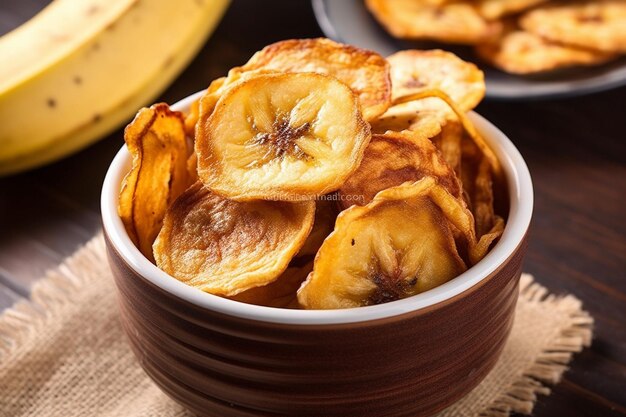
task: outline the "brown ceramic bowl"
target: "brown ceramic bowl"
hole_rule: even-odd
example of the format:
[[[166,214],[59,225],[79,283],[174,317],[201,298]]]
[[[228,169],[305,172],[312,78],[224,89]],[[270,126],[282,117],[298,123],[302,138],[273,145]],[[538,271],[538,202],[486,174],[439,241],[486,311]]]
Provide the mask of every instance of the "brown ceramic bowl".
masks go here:
[[[532,214],[533,194],[529,172],[519,152],[501,132],[480,116],[473,114],[472,119],[496,152],[504,167],[510,196],[510,210],[505,231],[500,241],[482,261],[455,279],[437,288],[413,297],[381,305],[352,309],[325,311],[284,310],[245,304],[217,297],[189,287],[164,273],[146,259],[131,242],[116,211],[118,193],[122,179],[130,167],[130,156],[123,147],[112,162],[104,184],[102,196],[103,223],[111,265],[118,289],[122,321],[133,350],[144,369],[161,388],[174,399],[199,415],[217,417],[296,416],[349,417],[410,417],[429,416],[447,407],[467,393],[481,381],[497,361],[512,325],[527,231]],[[195,95],[178,103],[175,108],[185,111]]]

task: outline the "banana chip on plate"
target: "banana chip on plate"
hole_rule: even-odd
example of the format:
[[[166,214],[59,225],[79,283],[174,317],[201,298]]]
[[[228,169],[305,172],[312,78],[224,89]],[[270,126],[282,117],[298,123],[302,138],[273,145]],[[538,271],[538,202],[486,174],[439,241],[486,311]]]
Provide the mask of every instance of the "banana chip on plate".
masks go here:
[[[476,44],[497,35],[500,29],[500,23],[488,21],[480,15],[475,5],[468,2],[442,2],[423,0],[366,0],[365,3],[367,7],[374,16],[386,29],[393,36],[406,39],[424,39],[463,44]]]
[[[526,30],[544,38],[560,44],[565,44],[610,53],[626,53],[626,2],[622,0],[595,0],[584,2],[576,2],[572,4],[563,4],[530,11],[520,19],[521,26]]]
[[[521,12],[535,6],[548,1],[549,0],[478,0],[478,9],[481,15],[490,20],[498,19],[510,15]]]
[[[264,286],[252,288],[229,298],[233,300],[251,304],[279,308],[298,308],[297,291],[309,274],[313,267],[313,261],[303,266],[290,266],[273,282]]]
[[[187,170],[187,159],[189,154],[182,113],[171,111],[166,104],[161,103],[140,110],[133,121],[125,128],[124,137],[127,148],[132,156],[132,167],[123,182],[119,197],[118,213],[131,240],[148,259],[153,260],[152,245],[161,227],[167,208],[191,183]]]
[[[450,168],[438,150],[429,139],[411,137],[406,134],[388,132],[383,135],[374,135],[365,152],[361,165],[345,182],[339,191],[340,202],[345,209],[355,204],[363,206],[371,202],[380,191],[409,182],[414,182],[425,177],[432,177],[452,195],[462,201],[462,192],[461,185],[453,169]]]
[[[313,73],[261,74],[236,85],[225,93],[217,103],[215,111],[208,116],[201,112],[199,123],[196,133],[195,149],[198,156],[198,174],[201,181],[213,191],[225,197],[238,200],[264,199],[283,200],[326,194],[339,188],[343,182],[359,165],[364,151],[371,137],[369,125],[362,119],[357,98],[348,86],[331,77]]]
[[[198,182],[185,191],[169,208],[163,222],[163,226],[153,246],[157,266],[164,271],[182,282],[206,292],[224,296],[233,296],[249,289],[269,284],[277,279],[285,270],[292,258],[302,247],[313,225],[315,206],[313,201],[295,203],[272,201],[237,202],[219,197]]]
[[[331,309],[356,307],[384,303],[417,294],[443,284],[466,270],[467,266],[458,253],[451,225],[468,230],[472,228],[470,216],[457,199],[451,195],[430,176],[417,182],[405,184],[382,191],[366,206],[353,206],[339,214],[334,232],[325,240],[316,257],[313,271],[298,292],[298,299],[301,306],[307,309]]]
[[[509,73],[520,74],[531,74],[545,72],[567,67],[594,65],[613,60],[617,55],[613,53],[577,47],[553,42],[534,33],[512,28],[505,32],[499,40],[477,46],[476,51],[479,56],[494,66]]]
[[[230,76],[243,72],[259,70],[267,70],[283,72],[314,72],[332,76],[348,85],[358,97],[362,108],[363,115],[366,120],[371,120],[384,113],[391,103],[391,82],[389,76],[389,65],[385,59],[375,52],[336,42],[323,38],[317,39],[296,39],[283,41],[272,44],[259,51],[243,66],[232,70]]]

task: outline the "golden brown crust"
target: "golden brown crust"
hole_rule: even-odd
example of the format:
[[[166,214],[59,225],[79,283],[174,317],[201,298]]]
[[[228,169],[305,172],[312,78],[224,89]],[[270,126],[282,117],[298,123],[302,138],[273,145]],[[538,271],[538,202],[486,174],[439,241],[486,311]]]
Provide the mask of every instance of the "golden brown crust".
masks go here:
[[[534,10],[530,11],[520,19],[520,24],[524,29],[537,35],[555,42],[610,53],[626,53],[626,3],[622,0],[610,0],[598,1],[594,0],[582,3],[566,4]]]
[[[341,205],[346,208],[356,204],[362,206],[370,203],[380,191],[409,182],[414,182],[426,177],[432,177],[451,194],[462,201],[462,194],[461,185],[455,173],[447,164],[438,150],[429,139],[410,137],[404,134],[390,132],[383,135],[373,135],[372,139],[365,152],[361,165],[346,181],[339,191]]]
[[[476,48],[477,55],[496,67],[509,73],[522,74],[530,74],[544,72],[575,66],[597,65],[615,58],[615,54],[607,53],[555,43],[545,39],[535,34],[521,30],[512,30],[504,35],[498,42],[481,45]]]
[[[226,296],[233,296],[248,289],[268,284],[276,280],[287,267],[292,258],[302,246],[312,227],[315,209],[314,201],[295,203],[268,201],[237,202],[219,197],[197,182],[179,197],[168,210],[161,230],[153,246],[157,266],[180,281],[206,292]]]
[[[119,198],[118,212],[129,236],[139,249],[148,259],[153,260],[152,251],[152,244],[160,229],[168,205],[190,185],[186,163],[189,152],[187,148],[183,117],[182,113],[171,111],[166,104],[161,103],[140,110],[133,121],[125,128],[124,137],[129,152],[132,156],[132,168],[124,179]]]
[[[492,20],[499,19],[506,16],[521,12],[548,1],[549,0],[478,0],[478,12],[487,19]]]
[[[451,215],[468,217],[455,223],[471,226],[471,214],[462,208],[457,200],[446,191],[432,178],[428,177],[414,183],[408,183],[382,191],[366,206],[353,206],[339,214],[333,233],[325,240],[316,257],[313,271],[298,292],[298,300],[303,307],[309,309],[323,309],[348,308],[387,302],[410,296],[435,287],[456,276],[467,269],[457,250],[452,231]]]
[[[264,286],[252,288],[229,298],[233,300],[245,303],[278,308],[299,308],[297,297],[297,291],[314,267],[312,261],[302,267],[290,266],[273,282]]]
[[[270,45],[257,52],[244,66],[232,70],[244,72],[263,69],[286,72],[314,72],[332,76],[350,86],[358,97],[362,108],[364,119],[370,120],[384,113],[391,101],[391,84],[389,74],[389,66],[385,59],[375,52],[335,42],[325,38],[315,39],[295,39],[278,42]]]
[[[501,28],[500,22],[489,22],[479,14],[475,5],[468,2],[458,2],[438,4],[438,2],[414,0],[366,0],[366,5],[375,18],[385,27],[390,34],[396,37],[406,39],[427,39],[451,43],[468,44],[476,44],[489,39],[497,35]]]
[[[205,185],[220,195],[241,201],[261,198],[265,199],[288,200],[322,195],[336,190],[359,165],[365,148],[370,138],[370,127],[362,118],[356,96],[346,85],[331,77],[315,73],[283,73],[259,75],[237,84],[226,92],[220,99],[214,112],[208,115],[201,111],[195,146],[198,157],[198,175]]]
[[[432,50],[406,50],[397,52],[387,58],[390,65],[390,71],[392,83],[392,95],[393,99],[412,94],[428,89],[440,89],[456,102],[460,109],[466,112],[475,108],[485,96],[485,88],[484,73],[474,64],[461,59],[453,53],[437,49]],[[434,100],[428,103],[439,103],[437,109],[446,106],[438,101]]]

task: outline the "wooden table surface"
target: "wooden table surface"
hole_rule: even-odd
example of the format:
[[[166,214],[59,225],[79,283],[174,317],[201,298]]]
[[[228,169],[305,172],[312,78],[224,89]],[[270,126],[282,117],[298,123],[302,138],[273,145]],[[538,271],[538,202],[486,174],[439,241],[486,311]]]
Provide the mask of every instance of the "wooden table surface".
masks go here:
[[[525,270],[555,293],[574,293],[596,319],[595,335],[592,347],[577,355],[565,377],[549,397],[540,398],[533,414],[537,416],[626,416],[626,197],[626,87],[609,92],[574,99],[520,103],[485,102],[477,109],[506,133],[518,147],[528,163],[534,180],[536,204]],[[29,287],[49,268],[58,264],[100,229],[99,194],[106,169],[123,142],[121,130],[72,157],[38,170],[0,180],[0,310],[29,295]],[[210,80],[222,75],[231,67],[243,63],[253,52],[274,41],[289,38],[322,36],[308,1],[282,0],[235,0],[215,34],[188,68],[159,99],[171,103],[207,86]],[[35,13],[47,1],[37,0],[3,0],[0,4],[0,33],[6,32]]]

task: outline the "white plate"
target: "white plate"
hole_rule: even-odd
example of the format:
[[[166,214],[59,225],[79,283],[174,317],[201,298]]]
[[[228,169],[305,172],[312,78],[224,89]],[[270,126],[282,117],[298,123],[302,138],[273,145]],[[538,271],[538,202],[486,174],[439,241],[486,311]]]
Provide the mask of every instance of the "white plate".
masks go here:
[[[505,73],[480,63],[469,48],[421,42],[413,42],[396,39],[390,36],[367,11],[363,0],[312,0],[313,7],[318,23],[326,36],[338,41],[377,51],[385,56],[404,49],[428,49],[437,48],[448,49],[467,60],[478,63],[485,72],[488,98],[513,100],[537,98],[552,98],[579,95],[611,89],[626,84],[626,58],[596,67],[579,68],[559,71],[537,76],[518,76]]]

